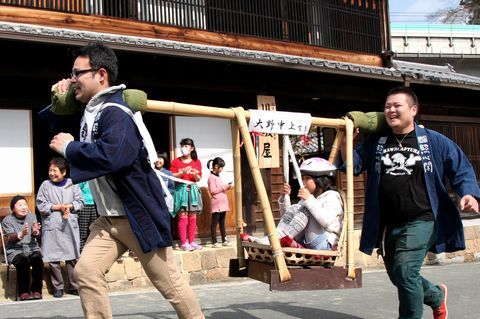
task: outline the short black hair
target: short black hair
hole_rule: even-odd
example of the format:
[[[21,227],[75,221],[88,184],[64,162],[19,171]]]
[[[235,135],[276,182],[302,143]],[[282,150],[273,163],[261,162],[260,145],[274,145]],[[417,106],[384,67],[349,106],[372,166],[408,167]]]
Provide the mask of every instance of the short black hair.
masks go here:
[[[409,97],[412,104],[409,106],[411,107],[414,105],[416,105],[418,109],[419,105],[418,98],[416,94],[410,87],[403,86],[399,86],[392,89],[387,93],[387,97],[393,95],[400,94],[404,94],[408,96]]]
[[[16,203],[20,200],[25,200],[26,202],[26,198],[24,196],[20,195],[16,195],[11,199],[10,206],[11,210],[13,211],[14,208]]]
[[[67,167],[68,167],[66,159],[65,159],[62,157],[54,157],[49,163],[49,168],[52,164],[53,165],[59,168],[59,169],[62,173],[67,171]]]
[[[156,155],[157,153],[157,158],[162,158],[164,161],[164,167],[167,169],[169,169],[169,158],[168,154],[164,151],[157,150]]]
[[[74,50],[73,54],[74,58],[81,57],[88,57],[90,61],[89,60],[91,68],[96,69],[104,68],[108,74],[108,82],[111,87],[116,84],[118,73],[118,60],[116,55],[114,51],[110,48],[98,42],[95,42]]]

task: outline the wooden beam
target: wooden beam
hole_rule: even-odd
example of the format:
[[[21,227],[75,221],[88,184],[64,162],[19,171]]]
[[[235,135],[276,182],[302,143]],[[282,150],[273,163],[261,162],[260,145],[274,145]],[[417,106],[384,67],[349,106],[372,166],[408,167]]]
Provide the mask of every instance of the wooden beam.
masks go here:
[[[263,39],[253,37],[211,32],[202,30],[185,28],[124,19],[101,16],[75,14],[45,10],[24,8],[0,5],[0,21],[15,23],[20,23],[66,29],[133,36],[176,41],[217,46],[232,47],[242,49],[268,52],[306,57],[325,59],[344,62],[375,66],[382,66],[381,56],[335,50],[288,42]]]

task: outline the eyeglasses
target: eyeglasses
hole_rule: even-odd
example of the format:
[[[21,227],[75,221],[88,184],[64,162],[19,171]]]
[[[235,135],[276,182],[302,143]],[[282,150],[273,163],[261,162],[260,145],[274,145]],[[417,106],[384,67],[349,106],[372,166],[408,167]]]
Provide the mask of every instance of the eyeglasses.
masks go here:
[[[98,68],[90,68],[92,69],[76,70],[72,70],[70,77],[74,79],[78,79],[82,74],[89,72],[95,72],[99,70]]]

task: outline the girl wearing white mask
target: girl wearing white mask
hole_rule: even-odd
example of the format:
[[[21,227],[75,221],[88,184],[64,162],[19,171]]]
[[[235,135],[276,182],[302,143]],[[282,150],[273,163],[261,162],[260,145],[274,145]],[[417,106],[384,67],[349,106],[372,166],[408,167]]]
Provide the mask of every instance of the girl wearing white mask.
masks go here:
[[[189,138],[185,138],[180,141],[180,150],[182,155],[171,162],[171,171],[174,176],[193,183],[176,183],[174,198],[175,207],[172,216],[174,217],[178,215],[178,232],[181,242],[181,246],[184,251],[200,250],[203,247],[195,242],[195,237],[197,225],[196,220],[198,215],[202,210],[202,200],[200,191],[196,183],[201,179],[202,173],[202,166],[196,152],[193,140]]]

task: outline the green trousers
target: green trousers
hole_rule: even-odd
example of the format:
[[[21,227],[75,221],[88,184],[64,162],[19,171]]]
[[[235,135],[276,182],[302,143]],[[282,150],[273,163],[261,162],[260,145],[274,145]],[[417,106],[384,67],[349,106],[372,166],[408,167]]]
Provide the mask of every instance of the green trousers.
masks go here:
[[[436,237],[435,225],[433,221],[415,221],[399,226],[391,226],[387,227],[385,235],[384,260],[387,272],[392,283],[397,287],[399,300],[399,319],[421,319],[423,314],[423,304],[432,307],[434,309],[440,306],[443,298],[443,292],[439,286],[434,285],[420,275],[420,270],[426,255],[430,247],[435,243]]]

